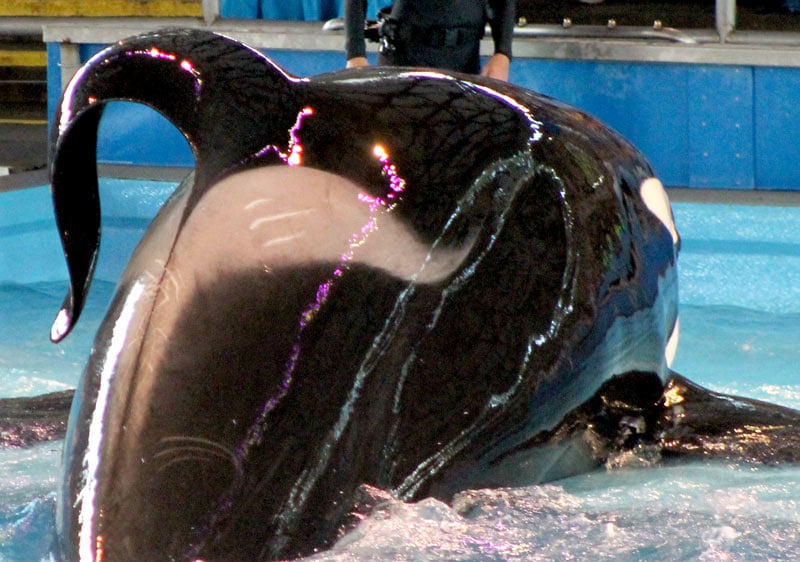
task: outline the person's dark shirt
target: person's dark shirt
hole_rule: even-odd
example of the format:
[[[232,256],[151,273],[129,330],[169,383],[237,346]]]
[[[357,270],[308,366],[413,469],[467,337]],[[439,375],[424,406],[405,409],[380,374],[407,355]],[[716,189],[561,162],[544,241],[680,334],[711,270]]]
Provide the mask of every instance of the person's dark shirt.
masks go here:
[[[476,25],[481,27],[484,23],[486,0],[396,0],[393,5],[392,15],[401,21],[409,21],[420,27],[451,27]],[[515,0],[489,0],[488,4],[495,17],[490,23],[495,47],[494,52],[504,54],[511,59],[515,11]],[[345,0],[346,55],[348,60],[357,57],[366,56],[364,33],[364,23],[366,15],[367,0]]]

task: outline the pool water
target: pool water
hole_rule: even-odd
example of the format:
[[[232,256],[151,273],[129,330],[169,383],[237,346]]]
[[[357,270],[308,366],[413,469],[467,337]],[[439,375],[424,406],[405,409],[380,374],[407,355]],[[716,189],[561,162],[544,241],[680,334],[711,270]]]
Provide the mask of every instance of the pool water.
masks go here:
[[[800,409],[800,257],[800,207],[712,205],[678,203],[673,206],[682,238],[682,250],[679,258],[681,337],[674,369],[692,379],[715,390],[762,399]]]
[[[677,465],[603,470],[541,486],[517,489],[467,492],[458,496],[452,507],[431,499],[412,504],[393,502],[381,508],[331,550],[316,556],[313,560],[621,560],[800,560],[800,468],[729,465],[722,463],[689,463]],[[682,335],[674,370],[714,390],[740,394],[800,408],[800,218],[800,208],[679,203],[673,206],[683,242],[680,266]],[[0,396],[32,395],[70,387],[76,383],[92,342],[93,333],[113,292],[113,274],[95,281],[84,317],[64,344],[55,347],[48,342],[49,326],[67,287],[63,280],[45,278],[21,284],[0,282]],[[26,449],[0,450],[0,561],[35,562],[46,559],[53,526],[52,512],[60,454],[60,442]],[[134,239],[147,222],[116,218],[109,220]],[[1,229],[0,238],[4,249],[16,241]],[[119,251],[100,259],[125,262]],[[161,200],[172,186],[159,186]]]

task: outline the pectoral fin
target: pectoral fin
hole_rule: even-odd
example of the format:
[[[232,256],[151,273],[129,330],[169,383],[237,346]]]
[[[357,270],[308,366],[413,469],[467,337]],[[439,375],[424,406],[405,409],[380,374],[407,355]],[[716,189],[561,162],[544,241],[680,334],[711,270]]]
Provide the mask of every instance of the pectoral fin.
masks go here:
[[[770,464],[800,463],[800,411],[761,401],[718,393],[704,388],[673,372],[665,390],[663,412],[657,423],[656,435],[662,446],[662,456],[667,457],[686,457],[713,458]]]

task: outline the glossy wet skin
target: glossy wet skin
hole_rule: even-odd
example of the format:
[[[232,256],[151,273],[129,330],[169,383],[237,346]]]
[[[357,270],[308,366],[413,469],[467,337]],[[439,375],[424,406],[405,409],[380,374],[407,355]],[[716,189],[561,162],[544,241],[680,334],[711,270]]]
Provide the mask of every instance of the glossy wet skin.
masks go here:
[[[99,239],[93,153],[87,154],[103,101],[120,98],[144,101],[166,113],[195,147],[197,169],[155,221],[125,273],[77,395],[67,442],[67,469],[58,518],[63,559],[131,560],[141,558],[256,560],[305,554],[332,541],[361,483],[373,484],[407,500],[433,494],[446,499],[455,491],[473,486],[530,483],[560,476],[593,464],[591,452],[575,449],[585,464],[550,462],[551,431],[592,398],[607,380],[633,374],[658,396],[668,371],[664,350],[676,320],[675,239],[644,202],[638,189],[653,174],[639,153],[599,123],[571,109],[510,86],[431,73],[373,69],[294,81],[239,44],[201,32],[170,32],[124,42],[91,62],[67,91],[54,150],[53,190],[74,288],[53,334],[61,338],[78,316]]]

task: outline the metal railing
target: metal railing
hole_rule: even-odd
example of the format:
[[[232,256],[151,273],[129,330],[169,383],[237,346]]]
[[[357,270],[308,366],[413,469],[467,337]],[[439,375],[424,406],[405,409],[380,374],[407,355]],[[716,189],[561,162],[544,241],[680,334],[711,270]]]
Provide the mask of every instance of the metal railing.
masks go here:
[[[609,20],[607,26],[589,25],[574,25],[566,18],[561,26],[537,24],[520,24],[515,27],[515,36],[524,37],[567,38],[582,38],[661,40],[682,43],[696,43],[697,39],[682,31],[669,27],[662,27],[660,21],[656,20],[652,27],[628,26],[618,26],[614,20]],[[715,0],[715,29],[720,43],[726,43],[736,29],[736,0]],[[220,19],[220,0],[202,0],[203,19],[209,25]],[[339,31],[344,29],[342,19],[334,19],[325,23],[323,29],[327,31]],[[751,35],[751,40],[758,41],[757,35]]]

